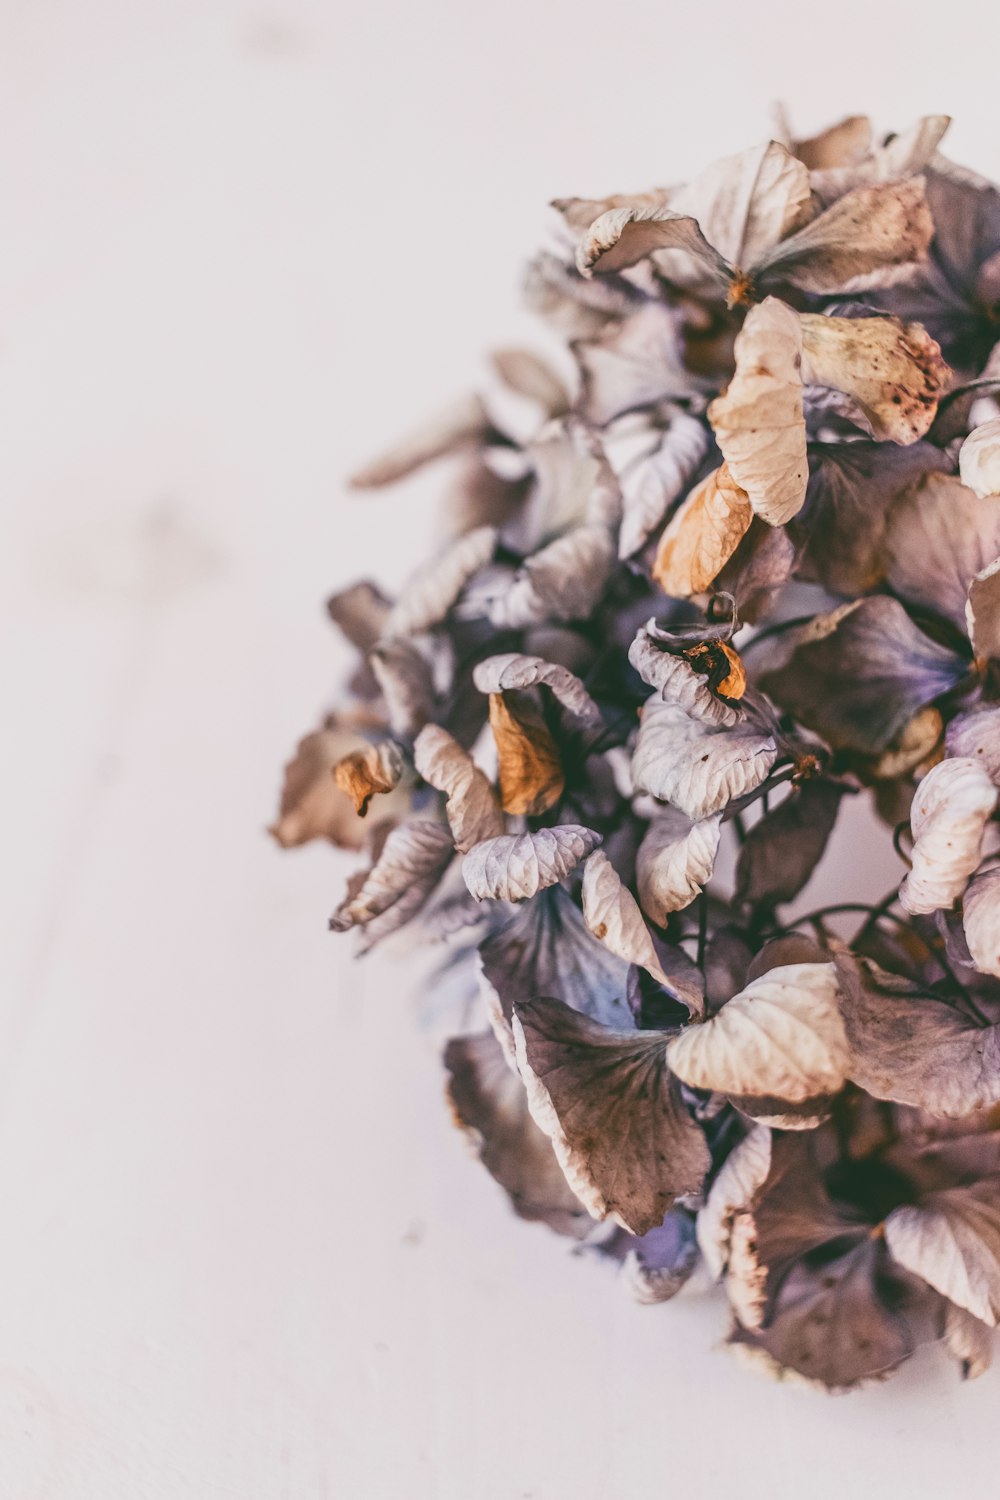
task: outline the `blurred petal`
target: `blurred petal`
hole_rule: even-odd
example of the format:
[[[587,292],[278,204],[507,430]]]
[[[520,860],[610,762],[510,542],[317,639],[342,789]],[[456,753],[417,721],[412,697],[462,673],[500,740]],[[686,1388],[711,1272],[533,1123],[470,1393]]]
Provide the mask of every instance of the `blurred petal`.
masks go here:
[[[1000,555],[1000,507],[981,501],[953,475],[934,473],[923,478],[898,498],[890,511],[883,544],[885,575],[893,591],[909,603],[935,611],[965,631],[967,594],[977,574]]]
[[[390,612],[385,629],[386,636],[406,636],[424,631],[444,620],[470,580],[492,559],[498,535],[494,527],[484,526],[467,533],[456,541],[440,556],[420,570],[407,584]]]
[[[492,785],[470,756],[447,731],[436,725],[427,725],[416,738],[414,745],[414,763],[417,771],[424,780],[447,797],[447,815],[457,849],[464,853],[474,845],[502,834],[506,824]]]
[[[359,951],[368,951],[375,943],[403,926],[419,911],[438,884],[452,858],[453,850],[451,834],[443,825],[413,818],[390,830],[375,862],[330,918],[330,928],[338,932],[357,927],[368,929],[362,936]]]
[[[472,443],[484,441],[489,432],[489,425],[481,402],[477,396],[469,395],[460,399],[398,442],[390,449],[352,476],[351,483],[355,488],[375,488],[395,482],[427,463]]]
[[[959,455],[959,463],[962,482],[981,498],[1000,496],[1000,418],[995,418],[974,429],[963,443]]]
[[[359,817],[365,817],[372,796],[392,792],[403,774],[404,764],[400,749],[391,739],[353,751],[340,759],[333,768],[333,778],[337,786],[350,797]]]

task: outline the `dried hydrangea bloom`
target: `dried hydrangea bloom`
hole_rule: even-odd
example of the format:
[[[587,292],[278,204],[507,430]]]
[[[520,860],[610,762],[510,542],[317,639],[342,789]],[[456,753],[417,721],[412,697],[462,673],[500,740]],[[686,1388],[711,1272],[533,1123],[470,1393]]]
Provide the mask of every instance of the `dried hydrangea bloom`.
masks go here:
[[[395,599],[365,580],[333,596],[329,616],[358,656],[348,683],[289,764],[273,835],[286,848],[321,839],[362,856],[330,921],[365,950],[422,937],[441,961],[432,988],[462,995],[443,1065],[454,1119],[515,1211],[618,1267],[624,1287],[643,1303],[677,1295],[701,1258],[733,1306],[733,1345],[767,1368],[840,1390],[885,1377],[923,1343],[938,1341],[967,1377],[985,1370],[1000,1309],[1000,516],[1000,190],[939,154],[948,118],[931,115],[884,139],[857,115],[802,141],[782,122],[776,138],[711,165],[691,182],[630,194],[557,200],[551,240],[530,262],[527,298],[568,346],[558,370],[525,348],[497,351],[481,384],[358,473],[359,489],[396,483],[430,463],[447,469],[450,505],[441,533]],[[846,802],[869,804],[871,836],[895,847],[899,876],[880,903],[858,905],[850,866],[835,906],[808,911],[808,889]]]

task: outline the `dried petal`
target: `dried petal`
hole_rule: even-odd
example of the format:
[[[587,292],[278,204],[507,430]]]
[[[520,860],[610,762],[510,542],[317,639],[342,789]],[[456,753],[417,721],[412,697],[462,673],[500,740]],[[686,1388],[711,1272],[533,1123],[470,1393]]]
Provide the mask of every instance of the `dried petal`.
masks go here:
[[[397,442],[392,448],[352,476],[351,483],[356,488],[375,488],[396,482],[427,463],[470,444],[485,440],[489,430],[488,421],[481,402],[476,395],[467,395],[431,419],[422,427]]]
[[[779,1116],[782,1124],[814,1123],[814,1113],[824,1113],[825,1103],[844,1086],[849,1062],[847,1042],[837,1004],[837,979],[833,964],[802,963],[775,968],[751,983],[705,1023],[688,1027],[669,1043],[668,1058],[672,1071],[691,1086],[724,1092],[741,1105],[754,1100],[756,1117]],[[782,1109],[781,1105],[808,1106],[810,1113],[801,1119]]]
[[[358,816],[363,818],[367,813],[369,802],[374,795],[391,792],[399,782],[404,770],[404,764],[400,748],[391,740],[353,751],[339,760],[333,768],[333,777],[337,786],[351,798]]]
[[[635,786],[683,811],[692,821],[699,821],[723,810],[734,797],[740,796],[764,782],[778,754],[774,738],[750,723],[728,728],[714,728],[694,720],[673,704],[663,703],[653,697],[645,705],[632,761],[632,770]]]
[[[463,865],[463,875],[471,894],[477,899],[516,901],[527,899],[540,890],[559,882],[602,842],[600,835],[579,825],[562,825],[521,834],[491,838],[473,847],[466,855]]]
[[[965,610],[967,628],[975,655],[979,660],[994,659],[1000,656],[1000,557],[975,575],[970,585]]]
[[[521,691],[543,685],[550,690],[571,722],[581,726],[592,726],[601,723],[601,712],[579,678],[565,667],[538,657],[513,652],[486,658],[477,664],[473,674],[474,683],[480,692],[493,695],[510,691]]]
[[[604,525],[583,524],[563,535],[526,559],[509,585],[489,603],[489,618],[497,628],[522,628],[544,620],[586,619],[593,612],[617,560],[615,538]]]
[[[538,817],[557,803],[564,791],[565,779],[557,747],[540,711],[527,700],[516,704],[501,693],[492,693],[489,699],[489,719],[497,749],[501,803],[506,813]]]
[[[770,525],[783,525],[797,513],[805,500],[808,472],[801,369],[802,335],[799,317],[780,300],[770,297],[750,310],[735,343],[736,370],[727,392],[712,403],[708,414],[732,479],[745,491],[755,513]]]
[[[491,1031],[477,1035],[453,1038],[447,1045],[443,1058],[448,1074],[448,1094],[455,1120],[465,1131],[484,1166],[508,1194],[515,1212],[526,1220],[544,1222],[558,1233],[579,1239],[592,1229],[591,1219],[565,1179],[548,1139],[532,1119],[522,1081],[507,1065],[501,1047]]]
[[[763,261],[770,248],[807,222],[814,212],[807,168],[776,141],[771,141],[715,163],[690,184],[671,195],[671,206],[677,211],[693,215],[708,240],[731,266],[748,270]]]
[[[286,766],[278,818],[268,831],[283,848],[294,848],[315,839],[326,839],[344,848],[361,848],[366,836],[366,828],[353,807],[350,799],[334,780],[333,771],[340,759],[356,746],[359,738],[355,732],[339,728],[326,728],[305,736],[297,745],[294,757]]]
[[[894,1260],[958,1306],[994,1328],[1000,1320],[1000,1178],[996,1177],[929,1195],[920,1205],[904,1205],[893,1210],[885,1221],[886,1245]]]
[[[946,740],[947,754],[952,757],[972,758],[978,762],[994,784],[1000,786],[1000,707],[992,704],[981,704],[953,718],[947,729]]]
[[[660,983],[669,987],[670,981],[660,964],[649,932],[644,922],[637,902],[623,883],[603,851],[598,850],[590,855],[584,867],[582,894],[584,919],[589,931],[615,954],[627,962],[642,967]]]
[[[514,1025],[519,1067],[526,1083],[532,1115],[551,1140],[569,1184],[596,1218],[612,1217],[634,1234],[644,1234],[659,1224],[676,1197],[699,1191],[711,1161],[702,1132],[690,1117],[666,1063],[662,1032],[618,1032],[602,1027],[553,1000],[541,998],[515,1007]]]
[[[664,651],[647,628],[640,628],[629,649],[629,661],[645,682],[660,692],[661,698],[682,708],[692,717],[708,724],[729,725],[741,722],[746,715],[737,705],[746,688],[745,672],[738,654],[722,642],[705,642],[681,652]]]
[[[980,498],[1000,496],[1000,418],[996,418],[976,427],[963,443],[959,455],[959,465],[962,482]]]
[[[976,576],[1000,555],[1000,507],[983,503],[953,475],[935,473],[927,475],[898,498],[889,514],[884,543],[885,575],[894,592],[909,603],[935,611],[965,630],[968,591]]]
[[[1000,978],[1000,868],[994,868],[976,875],[966,890],[963,903],[963,928],[970,955],[979,972]]]
[[[714,1180],[704,1206],[698,1214],[697,1227],[698,1242],[710,1274],[717,1279],[723,1275],[728,1265],[731,1237],[735,1215],[749,1205],[770,1172],[772,1134],[766,1126],[754,1125],[746,1136],[729,1154]]]
[[[803,344],[802,371],[804,382],[839,389],[859,405],[877,439],[909,444],[924,436],[934,420],[939,399],[949,374],[938,345],[918,322],[905,324],[895,318],[876,317],[856,319],[806,314],[801,316]]]
[[[910,277],[915,265],[924,260],[935,229],[921,177],[912,177],[906,180],[859,186],[848,192],[812,221],[773,249],[757,272],[758,283],[788,282],[804,291],[817,294],[845,293],[874,287],[883,288]]]
[[[666,807],[651,821],[639,847],[636,858],[636,877],[641,907],[654,923],[664,926],[670,913],[687,907],[700,893],[712,874],[721,836],[721,813],[694,823],[676,808]]]
[[[327,602],[327,613],[349,642],[364,653],[369,652],[384,633],[390,609],[389,601],[375,584],[368,581],[361,581],[332,595]]]
[[[635,313],[606,327],[597,338],[574,344],[573,351],[579,363],[582,387],[581,413],[585,420],[602,427],[624,413],[669,400],[688,397],[700,384],[684,366],[681,317],[677,310],[655,301],[648,301]]]
[[[707,455],[709,444],[709,433],[703,421],[679,409],[674,414],[657,447],[622,477],[624,512],[619,541],[619,556],[624,559],[640,551],[653,533],[661,526],[671,507],[691,482]]]
[[[922,707],[954,688],[968,669],[963,659],[919,631],[898,601],[880,595],[842,606],[826,616],[817,616],[802,633],[786,664],[762,677],[761,686],[801,722],[821,734],[831,746],[857,749],[873,755],[889,747]]]
[[[937,765],[921,780],[913,801],[910,824],[914,842],[911,856],[912,866],[900,889],[900,902],[906,910],[916,915],[950,907],[961,894],[980,861],[985,828],[997,805],[998,791],[978,762],[970,758],[949,757]]]
[[[733,555],[752,522],[753,510],[748,495],[734,480],[727,465],[723,465],[704,479],[687,497],[675,514],[660,539],[652,574],[668,596],[680,598],[704,592]]]
[[[368,951],[376,941],[400,928],[416,914],[436,887],[450,862],[453,851],[451,835],[443,825],[413,818],[390,831],[374,864],[330,918],[330,928],[338,932],[358,927],[371,929],[363,935],[360,951]]]
[[[948,1303],[946,1308],[943,1338],[947,1350],[959,1363],[962,1379],[976,1379],[990,1368],[992,1357],[993,1335],[991,1328],[962,1309]]]
[[[426,630],[444,620],[469,582],[492,558],[496,545],[497,533],[494,527],[484,526],[468,532],[449,547],[442,555],[420,570],[408,583],[390,613],[386,626],[387,636],[405,636]]]
[[[875,1097],[911,1105],[935,1116],[957,1119],[1000,1102],[1000,1028],[977,1022],[955,1004],[928,994],[909,981],[888,973],[871,962],[839,957],[840,1007],[851,1052],[850,1079]]]
[[[368,660],[383,696],[391,730],[397,736],[406,740],[411,740],[433,716],[435,703],[434,683],[431,663],[413,642],[396,637],[382,639],[369,654]]]
[[[464,853],[474,845],[502,834],[505,826],[502,812],[491,784],[469,755],[446,730],[435,725],[427,725],[416,738],[414,745],[414,763],[420,777],[447,796],[447,815],[457,849]]]
[[[725,261],[705,238],[695,219],[677,213],[667,207],[631,205],[609,209],[595,219],[579,243],[576,254],[576,267],[584,277],[599,272],[617,271],[633,266],[643,259],[663,250],[681,251],[723,287],[727,285],[731,274]]]
[[[824,852],[836,819],[844,789],[834,783],[820,779],[807,781],[797,788],[780,804],[755,824],[741,847],[737,869],[736,900],[754,905],[772,906],[791,901],[806,885]]]

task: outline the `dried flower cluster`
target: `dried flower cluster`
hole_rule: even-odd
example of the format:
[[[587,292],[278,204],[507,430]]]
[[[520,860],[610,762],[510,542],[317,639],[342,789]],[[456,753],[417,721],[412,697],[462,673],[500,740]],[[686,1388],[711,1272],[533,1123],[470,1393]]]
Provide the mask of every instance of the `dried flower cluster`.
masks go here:
[[[556,205],[552,242],[529,266],[528,299],[568,343],[550,364],[521,349],[496,353],[486,385],[357,476],[359,487],[382,486],[445,457],[453,524],[439,549],[393,600],[366,581],[333,596],[329,614],[362,658],[334,709],[290,762],[274,836],[286,847],[319,838],[366,853],[330,926],[355,932],[361,952],[413,923],[475,995],[476,1012],[444,1052],[453,1113],[517,1212],[618,1260],[641,1300],[670,1298],[701,1257],[729,1294],[736,1343],[770,1366],[840,1390],[890,1372],[921,1343],[942,1339],[967,1375],[986,1368],[1000,1294],[1000,406],[1000,191],[938,153],[947,120],[933,116],[876,145],[867,119],[850,118],[808,142],[785,137],[718,163],[684,186]],[[871,801],[872,835],[895,839],[902,881],[879,905],[857,907],[847,871],[844,904],[793,919],[787,912],[821,859],[845,797]],[[716,859],[728,850],[735,888],[712,884]]]

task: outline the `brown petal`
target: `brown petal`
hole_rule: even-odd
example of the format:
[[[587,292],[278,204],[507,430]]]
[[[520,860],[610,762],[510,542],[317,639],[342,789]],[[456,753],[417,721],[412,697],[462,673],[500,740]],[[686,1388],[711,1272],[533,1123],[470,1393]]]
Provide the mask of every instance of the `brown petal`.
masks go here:
[[[909,603],[937,612],[963,630],[967,626],[967,599],[970,586],[1000,553],[1000,507],[978,499],[955,475],[931,472],[900,496],[890,510],[883,545],[885,575],[894,592]],[[983,605],[988,604],[988,590],[980,590]]]
[[[966,624],[975,655],[981,660],[1000,658],[1000,557],[975,575],[970,585],[965,608]]]
[[[501,803],[506,813],[538,817],[553,806],[563,794],[565,779],[557,747],[541,713],[526,697],[516,694],[491,693],[489,699],[489,719],[497,749]]]
[[[549,1135],[568,1182],[595,1218],[612,1217],[632,1233],[642,1235],[659,1224],[676,1197],[700,1190],[711,1160],[701,1129],[691,1120],[667,1066],[663,1032],[614,1032],[547,998],[515,1006],[514,1023],[518,1064],[527,1086],[529,1105],[538,1124]]]
[[[315,839],[327,839],[341,847],[359,849],[365,842],[367,828],[355,811],[350,799],[334,780],[333,769],[343,757],[358,746],[361,737],[356,731],[333,727],[314,732],[300,740],[293,758],[286,766],[278,819],[268,831],[283,848],[296,847]]]
[[[845,194],[805,227],[776,247],[757,270],[758,281],[786,281],[808,293],[831,294],[888,286],[911,275],[915,265],[925,259],[934,228],[921,177],[906,180],[860,186]]]
[[[804,381],[842,391],[860,406],[876,438],[909,445],[925,435],[935,418],[938,400],[947,383],[949,374],[938,345],[920,324],[884,317],[849,319],[804,313],[801,317],[803,340],[802,372]]]
[[[456,846],[463,853],[484,839],[496,837],[503,833],[505,825],[502,812],[491,784],[469,755],[446,730],[435,725],[427,725],[416,738],[414,746],[414,763],[420,777],[447,796],[447,814]]]
[[[705,592],[735,551],[753,520],[753,510],[747,493],[733,478],[727,465],[723,464],[692,490],[661,536],[652,573],[668,596],[679,598]]]
[[[338,761],[333,770],[333,777],[337,786],[351,798],[358,816],[363,818],[367,813],[369,802],[374,795],[391,792],[399,782],[404,770],[404,764],[400,748],[392,741],[384,741],[351,752]]]
[[[805,886],[823,855],[836,819],[844,789],[829,781],[819,779],[805,782],[751,828],[740,850],[737,868],[736,901],[770,907],[793,900]]]
[[[735,343],[736,370],[727,392],[712,403],[708,414],[730,473],[746,494],[755,513],[772,526],[786,523],[800,510],[805,498],[808,475],[801,367],[802,335],[799,317],[779,299],[770,296],[749,312]]]
[[[530,1116],[523,1080],[509,1068],[500,1046],[492,1032],[452,1039],[445,1048],[444,1061],[449,1075],[448,1094],[455,1120],[465,1131],[484,1166],[508,1194],[516,1214],[529,1221],[541,1221],[560,1234],[580,1239],[591,1230],[593,1221],[567,1183],[548,1139]]]

